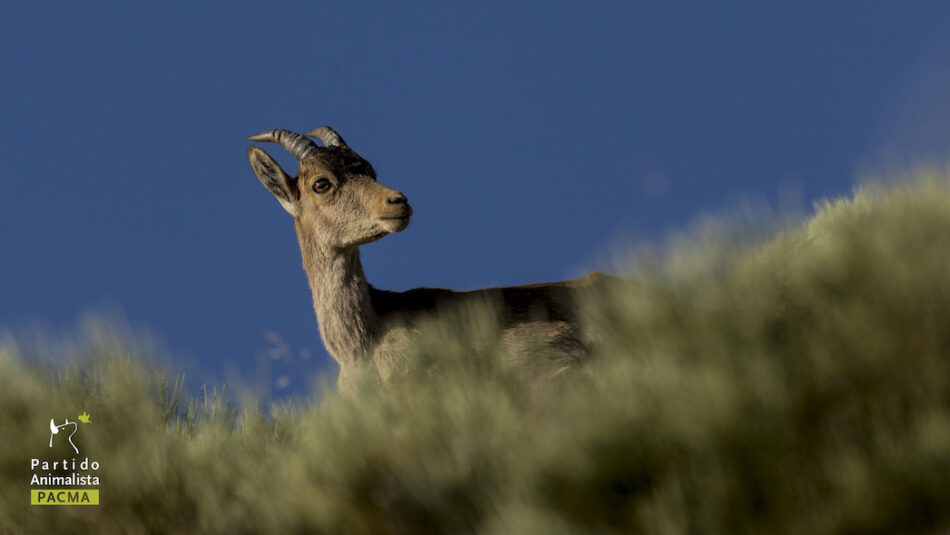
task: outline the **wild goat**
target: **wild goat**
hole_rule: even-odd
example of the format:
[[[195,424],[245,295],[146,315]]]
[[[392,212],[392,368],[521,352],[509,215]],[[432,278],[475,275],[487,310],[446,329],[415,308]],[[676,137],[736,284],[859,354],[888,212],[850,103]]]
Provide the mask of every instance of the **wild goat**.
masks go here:
[[[584,357],[588,343],[577,327],[575,292],[604,281],[605,276],[595,273],[570,281],[464,291],[435,288],[418,288],[403,292],[380,290],[368,285],[359,257],[359,247],[407,228],[413,211],[405,195],[378,182],[374,168],[345,143],[341,136],[325,125],[302,135],[283,129],[270,130],[247,138],[252,141],[277,143],[298,159],[297,177],[288,176],[275,160],[255,145],[248,148],[249,164],[261,182],[293,217],[320,331],[327,350],[340,365],[339,386],[345,391],[360,370],[374,369],[385,382],[399,372],[402,349],[415,332],[420,318],[431,317],[464,303],[481,300],[498,305],[505,340],[520,359],[542,358],[554,365],[546,368],[557,371]],[[321,140],[323,148],[307,137]]]

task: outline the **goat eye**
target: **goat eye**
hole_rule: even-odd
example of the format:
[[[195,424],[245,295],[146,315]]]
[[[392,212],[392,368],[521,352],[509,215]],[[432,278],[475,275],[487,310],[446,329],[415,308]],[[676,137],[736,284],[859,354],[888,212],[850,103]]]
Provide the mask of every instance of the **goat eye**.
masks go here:
[[[320,194],[324,193],[329,190],[332,184],[328,179],[324,178],[320,178],[314,182],[312,188],[314,192]]]

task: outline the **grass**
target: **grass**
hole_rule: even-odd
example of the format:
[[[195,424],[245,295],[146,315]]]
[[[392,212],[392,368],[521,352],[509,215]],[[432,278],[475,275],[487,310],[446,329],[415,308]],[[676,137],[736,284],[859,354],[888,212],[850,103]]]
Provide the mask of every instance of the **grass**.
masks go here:
[[[318,399],[259,408],[249,401],[238,410],[225,391],[213,389],[192,400],[182,394],[182,385],[139,358],[135,345],[100,336],[84,342],[90,356],[69,368],[41,366],[13,346],[0,352],[0,532],[251,533],[706,533],[935,533],[950,528],[950,185],[945,173],[920,173],[893,185],[863,188],[850,198],[819,203],[812,218],[753,243],[722,232],[702,233],[661,254],[640,253],[634,276],[649,286],[595,296],[584,307],[584,319],[599,341],[591,364],[540,386],[530,385],[498,356],[505,353],[489,316],[475,315],[430,326],[408,357],[416,371],[388,389],[365,386],[352,398],[328,392]],[[94,418],[76,434],[82,455],[101,462],[101,506],[29,507],[30,458],[74,457],[64,442],[49,450],[48,418],[74,417],[85,410]]]

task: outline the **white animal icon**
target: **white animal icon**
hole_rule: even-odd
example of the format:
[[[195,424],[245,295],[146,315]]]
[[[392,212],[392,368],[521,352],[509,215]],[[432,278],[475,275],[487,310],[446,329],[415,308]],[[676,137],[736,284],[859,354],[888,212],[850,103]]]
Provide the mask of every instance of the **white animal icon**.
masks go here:
[[[72,440],[72,436],[78,431],[78,424],[75,422],[71,422],[66,418],[64,424],[56,425],[54,419],[51,418],[50,423],[50,429],[51,433],[49,447],[52,448],[53,435],[58,434],[61,428],[68,426],[73,426],[73,430],[68,437],[68,441],[78,455],[79,451]]]

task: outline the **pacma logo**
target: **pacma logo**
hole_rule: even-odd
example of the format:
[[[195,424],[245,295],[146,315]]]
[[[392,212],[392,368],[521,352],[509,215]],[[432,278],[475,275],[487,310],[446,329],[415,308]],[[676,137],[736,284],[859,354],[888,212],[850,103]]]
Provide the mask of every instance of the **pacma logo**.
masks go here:
[[[50,436],[49,447],[53,448],[53,439],[55,435],[59,434],[61,430],[66,430],[71,429],[71,431],[67,437],[69,443],[77,455],[80,451],[72,439],[78,430],[78,422],[70,422],[67,417],[63,424],[58,425],[55,423],[55,419],[51,418],[49,426],[51,434]],[[91,423],[90,415],[84,412],[78,418],[78,420],[83,423]]]
[[[30,468],[33,473],[30,483],[30,505],[99,505],[99,472],[100,464],[97,460],[86,457],[82,459],[62,457],[54,460],[34,458],[30,462]],[[65,438],[76,454],[80,451],[73,439],[78,431],[80,423],[85,424],[91,423],[90,415],[84,411],[74,422],[65,417],[63,423],[57,424],[54,417],[49,422],[50,437],[49,448],[53,448],[58,436]]]

